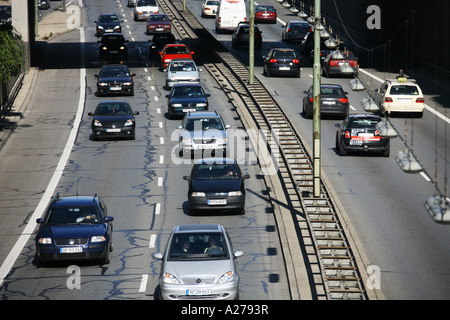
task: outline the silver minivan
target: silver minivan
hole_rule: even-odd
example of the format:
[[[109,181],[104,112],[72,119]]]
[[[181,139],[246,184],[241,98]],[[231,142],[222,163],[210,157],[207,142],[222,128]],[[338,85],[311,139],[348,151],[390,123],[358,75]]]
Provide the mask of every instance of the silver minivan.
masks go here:
[[[239,296],[239,278],[236,268],[237,258],[243,255],[243,251],[234,251],[228,233],[222,225],[214,224],[194,224],[177,226],[172,230],[164,253],[154,253],[154,257],[162,261],[159,279],[159,295],[161,299],[166,300],[210,299],[215,300],[237,300]]]

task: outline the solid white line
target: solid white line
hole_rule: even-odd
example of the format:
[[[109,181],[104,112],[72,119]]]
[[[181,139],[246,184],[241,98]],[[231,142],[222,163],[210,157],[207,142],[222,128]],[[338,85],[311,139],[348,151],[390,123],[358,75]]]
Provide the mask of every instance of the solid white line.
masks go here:
[[[156,235],[154,234],[152,234],[150,238],[149,244],[149,248],[153,248],[155,247],[156,239]]]
[[[147,274],[143,274],[142,277],[140,285],[139,292],[145,292],[146,290],[147,283],[148,279],[148,275]]]
[[[155,215],[159,215],[160,213],[161,204],[159,203],[157,203],[155,207]]]
[[[60,159],[56,168],[43,196],[22,233],[10,252],[0,267],[0,287],[13,266],[16,260],[32,234],[37,224],[36,219],[42,216],[58,184],[69,157],[77,135],[84,109],[85,101],[85,91],[86,85],[85,81],[86,75],[86,69],[82,68],[80,71],[80,83],[79,81],[80,90],[78,107],[74,123]],[[80,27],[81,62],[82,65],[84,62],[84,48],[85,38],[84,29]],[[82,0],[79,1],[79,6],[82,7]]]
[[[163,178],[162,177],[158,177],[158,186],[162,186],[163,184]]]

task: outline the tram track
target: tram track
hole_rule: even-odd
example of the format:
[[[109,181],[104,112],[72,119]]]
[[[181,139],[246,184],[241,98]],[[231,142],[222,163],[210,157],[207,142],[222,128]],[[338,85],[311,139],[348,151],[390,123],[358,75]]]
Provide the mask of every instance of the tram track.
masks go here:
[[[367,275],[360,271],[351,241],[349,241],[348,230],[330,191],[322,179],[319,197],[313,197],[313,168],[309,149],[303,143],[299,134],[282,109],[261,82],[255,77],[253,85],[249,83],[249,70],[242,62],[220,44],[198,21],[187,9],[183,13],[183,2],[172,3],[167,0],[158,0],[160,6],[172,19],[173,25],[183,40],[196,40],[207,41],[212,51],[195,56],[202,62],[202,57],[209,57],[203,64],[227,96],[230,103],[237,109],[244,107],[260,131],[270,133],[265,136],[266,146],[273,158],[278,160],[278,175],[287,198],[298,241],[303,253],[298,259],[304,259],[307,270],[312,298],[322,300],[368,300],[369,296],[364,285]],[[289,223],[289,221],[279,221],[276,223]],[[290,261],[285,252],[285,261]]]

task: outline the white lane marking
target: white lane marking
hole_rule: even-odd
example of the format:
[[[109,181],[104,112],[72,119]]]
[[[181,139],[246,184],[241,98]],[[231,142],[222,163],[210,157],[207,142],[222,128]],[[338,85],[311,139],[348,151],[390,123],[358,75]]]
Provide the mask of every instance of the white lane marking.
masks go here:
[[[160,137],[160,144],[163,145],[164,143],[164,137]]]
[[[140,285],[139,292],[145,292],[146,290],[148,278],[148,274],[143,274],[142,277]]]
[[[155,207],[155,215],[159,215],[160,214],[161,204],[159,203],[157,203]]]
[[[1,287],[5,278],[8,274],[13,266],[16,260],[26,244],[37,224],[36,219],[42,216],[58,184],[69,157],[77,135],[84,109],[85,101],[85,91],[86,85],[85,81],[86,75],[86,69],[82,68],[80,70],[80,83],[79,81],[80,90],[78,107],[73,125],[61,157],[50,181],[40,201],[19,238],[0,267],[0,287]],[[79,27],[80,31],[80,49],[81,53],[80,60],[82,66],[85,58],[84,51],[85,36],[83,27]],[[82,0],[79,0],[79,6],[82,7]]]
[[[163,178],[162,177],[158,177],[158,185],[160,188],[163,184]]]
[[[150,238],[149,244],[149,248],[153,248],[155,247],[156,239],[156,234],[152,234]]]
[[[159,163],[162,164],[164,163],[164,155],[160,155]]]

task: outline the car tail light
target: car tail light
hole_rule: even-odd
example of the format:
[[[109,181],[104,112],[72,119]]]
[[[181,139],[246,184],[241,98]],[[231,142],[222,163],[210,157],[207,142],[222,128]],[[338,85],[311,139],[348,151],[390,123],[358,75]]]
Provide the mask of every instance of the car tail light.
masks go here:
[[[271,58],[269,61],[269,63],[275,63],[278,61],[274,58]]]
[[[289,27],[287,31],[290,32],[291,32],[291,29]]]
[[[348,103],[348,99],[346,98],[340,98],[338,101],[345,104]]]
[[[298,59],[293,59],[292,62],[297,64],[300,63]]]
[[[338,66],[339,65],[338,61],[334,60],[330,60],[330,66]]]
[[[424,98],[417,98],[416,101],[416,103],[424,103]]]
[[[350,133],[347,129],[345,132],[345,138],[350,138]]]
[[[385,97],[384,103],[385,102],[389,103],[393,102],[393,99],[391,97]]]
[[[313,102],[314,98],[312,97],[310,97],[309,100],[311,102]]]

